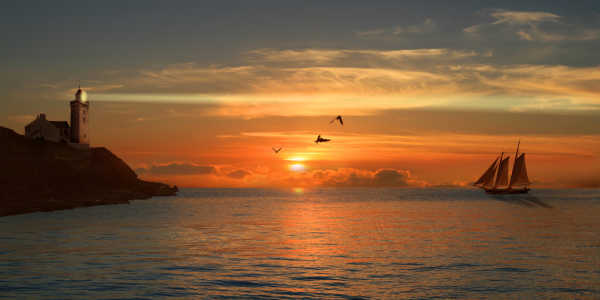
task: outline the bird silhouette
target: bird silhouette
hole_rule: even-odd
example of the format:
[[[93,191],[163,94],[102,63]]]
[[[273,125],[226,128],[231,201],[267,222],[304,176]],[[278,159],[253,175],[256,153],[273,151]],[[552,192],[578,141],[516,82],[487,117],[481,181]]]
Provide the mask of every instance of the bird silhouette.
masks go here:
[[[337,120],[339,120],[342,126],[343,124],[343,123],[341,115],[339,115],[331,121],[330,124]]]
[[[317,144],[320,142],[327,142],[331,140],[329,139],[325,139],[320,137],[322,136],[320,134],[315,142]]]
[[[277,150],[276,151],[273,147],[272,149],[276,152],[274,153],[278,153],[282,148],[280,148]]]

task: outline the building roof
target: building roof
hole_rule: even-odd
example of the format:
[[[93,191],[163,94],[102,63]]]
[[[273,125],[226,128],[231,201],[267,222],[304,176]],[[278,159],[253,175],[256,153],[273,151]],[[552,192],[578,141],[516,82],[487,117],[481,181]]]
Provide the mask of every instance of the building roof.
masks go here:
[[[67,121],[48,121],[51,123],[57,128],[64,128],[69,129],[70,127]]]

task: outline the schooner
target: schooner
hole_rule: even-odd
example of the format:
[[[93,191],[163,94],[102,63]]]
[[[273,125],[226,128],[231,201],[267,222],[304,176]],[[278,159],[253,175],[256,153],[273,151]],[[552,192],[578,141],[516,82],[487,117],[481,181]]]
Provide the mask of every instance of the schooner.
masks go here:
[[[525,153],[523,153],[519,156],[520,139],[516,153],[511,177],[509,182],[508,174],[509,170],[509,160],[510,156],[503,157],[504,152],[499,156],[477,182],[473,185],[486,190],[486,194],[518,194],[527,193],[530,189],[531,182],[529,180],[527,174],[525,160]],[[514,188],[517,186],[524,186],[521,188]]]

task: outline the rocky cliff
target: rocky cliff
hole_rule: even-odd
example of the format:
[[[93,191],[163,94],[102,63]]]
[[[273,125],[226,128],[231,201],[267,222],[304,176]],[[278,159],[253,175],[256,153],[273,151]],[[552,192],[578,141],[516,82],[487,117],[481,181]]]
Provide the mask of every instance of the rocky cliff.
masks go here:
[[[67,209],[88,206],[127,203],[135,199],[147,199],[153,196],[176,196],[177,187],[171,187],[165,184],[140,180],[132,169],[120,159],[105,148],[93,148],[89,150],[78,150],[62,143],[49,142],[42,140],[28,140],[9,129],[0,126],[0,216]]]

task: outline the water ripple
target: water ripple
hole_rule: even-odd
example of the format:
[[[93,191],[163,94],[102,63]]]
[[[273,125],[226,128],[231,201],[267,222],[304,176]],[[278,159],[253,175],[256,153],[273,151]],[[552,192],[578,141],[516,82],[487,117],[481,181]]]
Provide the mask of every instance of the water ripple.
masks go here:
[[[491,197],[473,189],[308,189],[302,194],[280,189],[183,189],[178,197],[134,201],[129,205],[91,207],[65,211],[14,216],[0,219],[0,296],[19,299],[115,299],[154,299],[158,298],[215,299],[454,299],[517,298],[600,299],[600,245],[596,239],[600,234],[600,190],[534,190],[531,195],[516,197]]]

